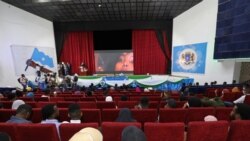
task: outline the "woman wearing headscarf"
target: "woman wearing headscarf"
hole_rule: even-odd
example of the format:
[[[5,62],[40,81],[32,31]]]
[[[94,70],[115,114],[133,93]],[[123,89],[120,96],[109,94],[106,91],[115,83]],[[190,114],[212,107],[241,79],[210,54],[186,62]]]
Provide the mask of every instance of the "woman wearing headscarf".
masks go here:
[[[122,134],[122,141],[147,141],[146,137],[143,131],[140,129],[134,126],[127,126],[127,127],[123,129]]]
[[[128,108],[124,108],[120,110],[118,118],[117,117],[116,122],[136,122],[136,121],[132,116],[131,112]]]

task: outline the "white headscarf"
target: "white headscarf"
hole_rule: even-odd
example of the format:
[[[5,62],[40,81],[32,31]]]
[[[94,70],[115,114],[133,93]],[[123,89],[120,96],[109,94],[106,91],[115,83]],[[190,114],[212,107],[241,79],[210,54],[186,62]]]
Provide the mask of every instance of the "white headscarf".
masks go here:
[[[16,109],[15,110],[21,105],[26,103],[22,100],[16,100],[14,101],[13,101],[12,105],[12,109]]]

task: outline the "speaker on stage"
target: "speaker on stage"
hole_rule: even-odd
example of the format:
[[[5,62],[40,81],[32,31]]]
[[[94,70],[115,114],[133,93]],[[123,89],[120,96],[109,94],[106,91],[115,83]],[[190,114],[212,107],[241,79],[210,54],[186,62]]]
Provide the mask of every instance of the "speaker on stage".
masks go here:
[[[80,66],[79,65],[80,73],[81,76],[86,76],[88,71],[88,69],[87,65],[82,62]]]

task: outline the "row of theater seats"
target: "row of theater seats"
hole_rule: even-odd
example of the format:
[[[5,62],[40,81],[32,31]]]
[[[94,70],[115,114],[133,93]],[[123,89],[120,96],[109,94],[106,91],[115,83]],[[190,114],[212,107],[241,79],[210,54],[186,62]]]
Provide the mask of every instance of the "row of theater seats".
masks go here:
[[[149,122],[155,122],[159,120],[159,122],[180,122],[187,123],[191,121],[203,121],[205,116],[209,115],[213,115],[217,117],[218,120],[225,120],[230,121],[230,113],[232,110],[232,108],[227,108],[223,107],[219,108],[220,107],[216,108],[208,107],[210,108],[200,108],[178,109],[161,109],[160,108],[159,113],[157,109],[144,109],[140,110],[136,109],[131,109],[132,115],[137,121],[142,123]],[[83,113],[82,123],[83,122],[95,122],[99,123],[107,121],[115,121],[119,114],[120,109],[102,109],[104,110],[96,109],[81,109]],[[13,115],[15,115],[15,110],[7,109],[0,109],[0,122],[5,122]],[[37,123],[41,122],[42,118],[41,113],[41,108],[33,108],[33,112],[31,118],[32,123]],[[69,121],[68,113],[68,109],[66,108],[59,108],[59,120],[62,121]]]
[[[219,121],[215,122],[190,122],[187,127],[186,134],[185,131],[185,125],[182,123],[155,123],[149,122],[145,123],[144,128],[144,132],[148,141],[205,141],[249,141],[250,137],[249,130],[250,132],[250,121],[234,121],[230,123],[226,121]],[[97,123],[71,124],[60,124],[59,129],[60,134],[59,137],[54,124],[14,124],[0,123],[0,132],[4,132],[8,133],[11,137],[13,141],[60,141],[67,141],[77,132],[81,129],[87,127],[99,128]],[[121,135],[122,131],[126,126],[133,125],[141,129],[141,124],[136,122],[132,123],[103,122],[101,126],[101,130],[103,135],[103,141],[121,141]]]
[[[18,98],[24,101],[51,101],[55,102],[60,101],[105,101],[105,99],[106,97],[102,95],[98,96],[87,97],[83,97],[83,95],[68,95],[67,97],[63,96],[52,97],[48,98],[49,97],[43,97],[35,95],[35,97],[34,98],[24,97],[20,97]],[[151,95],[147,95],[148,99],[151,101],[161,101],[162,98],[159,96]],[[136,96],[128,96],[128,100],[131,101],[139,101],[142,96],[140,95]],[[115,102],[120,100],[122,95],[115,95],[117,96],[112,96]],[[179,97],[181,96],[173,96],[173,99],[179,100]],[[0,101],[8,101],[8,99],[6,98],[1,98]]]
[[[99,109],[114,108],[118,107],[119,108],[133,108],[140,102],[136,101],[125,101],[111,102],[100,101],[94,102],[96,101],[88,102],[83,102],[67,101],[49,102],[31,102],[29,101],[24,103],[28,104],[34,108],[41,108],[46,105],[49,104],[55,104],[60,108],[68,108],[69,105],[73,103],[78,103],[81,108],[86,109]],[[166,101],[159,102],[157,101],[150,101],[149,104],[149,108],[156,108],[156,109],[160,108],[164,108]],[[1,101],[2,104],[4,109],[11,109],[12,103],[11,101]],[[183,106],[186,102],[184,101],[178,101],[176,102],[177,108],[182,108]]]

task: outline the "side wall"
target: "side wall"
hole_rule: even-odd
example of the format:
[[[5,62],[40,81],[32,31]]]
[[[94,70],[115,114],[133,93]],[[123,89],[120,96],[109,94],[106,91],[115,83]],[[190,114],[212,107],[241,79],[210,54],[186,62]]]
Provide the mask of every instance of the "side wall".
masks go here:
[[[173,43],[172,41],[173,46],[186,45],[190,44],[206,42],[208,43],[207,50],[206,66],[205,70],[205,74],[180,73],[172,72],[172,75],[188,76],[189,77],[194,78],[195,82],[200,82],[200,84],[204,84],[205,82],[209,83],[216,80],[218,84],[222,84],[225,80],[227,83],[231,83],[233,79],[239,80],[239,73],[234,73],[235,67],[240,65],[235,65],[235,61],[225,61],[219,62],[213,59],[214,45],[215,37],[216,25],[218,6],[218,0],[203,0],[202,2],[187,11],[174,19],[173,24]]]
[[[11,45],[35,46],[42,47],[49,47],[55,49],[55,44],[53,28],[53,23],[44,19],[29,13],[25,11],[0,1],[0,58],[0,87],[11,86],[17,87],[15,86],[21,87],[17,82],[17,78],[20,76],[16,76],[14,66],[14,62],[11,51]],[[34,79],[34,76],[27,76],[30,80]],[[56,57],[52,59],[56,61]],[[54,63],[57,64],[57,62]]]

